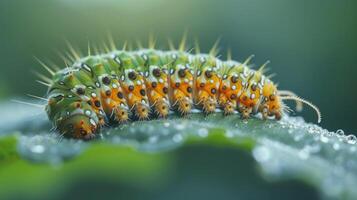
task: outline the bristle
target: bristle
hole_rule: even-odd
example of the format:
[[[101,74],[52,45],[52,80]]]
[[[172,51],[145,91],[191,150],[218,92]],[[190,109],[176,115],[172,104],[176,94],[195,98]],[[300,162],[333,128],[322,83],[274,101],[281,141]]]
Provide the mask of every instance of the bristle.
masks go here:
[[[126,50],[128,43],[129,42],[125,41],[122,48],[122,51],[126,51]]]
[[[46,65],[46,64],[36,57],[34,57],[40,65],[44,68],[53,76],[55,73],[51,68]]]
[[[148,43],[148,48],[150,49],[154,49],[156,44],[156,40],[153,33],[151,33],[149,34]]]
[[[88,56],[91,56],[91,47],[89,39],[88,41],[87,48],[87,52]]]
[[[218,38],[214,44],[209,52],[209,55],[216,57],[217,56],[219,51],[218,47],[220,40],[220,38]]]
[[[265,67],[271,62],[269,60],[265,62],[258,70],[258,72],[262,73],[266,72]]]
[[[66,43],[69,50],[69,51],[75,59],[75,60],[79,60],[81,57],[79,52],[77,52],[70,42],[67,40],[65,40]]]
[[[256,56],[253,54],[249,56],[242,64],[243,65],[248,65],[248,63]]]
[[[196,38],[194,42],[195,44],[195,52],[196,54],[200,54],[200,49],[199,40]]]
[[[138,49],[144,49],[144,48],[140,40],[136,40],[136,44]]]
[[[108,31],[107,35],[110,49],[112,50],[110,51],[116,51],[117,49],[117,47],[116,46],[112,35],[111,32]]]
[[[129,51],[133,51],[134,47],[133,49],[133,45],[132,42],[128,42],[128,49]]]
[[[26,105],[27,105],[39,108],[45,108],[45,105],[42,105],[28,102],[17,100],[13,100],[15,99],[11,100],[12,102],[21,104]]]
[[[100,50],[96,44],[93,44],[93,50],[96,55],[99,55],[100,54]]]
[[[37,99],[45,101],[48,101],[48,99],[34,95],[30,94],[27,94],[27,96]]]
[[[105,42],[102,43],[102,49],[105,50],[101,52],[103,52],[110,53],[111,51]]]
[[[56,51],[57,55],[61,58],[64,63],[73,63],[74,62],[73,58],[69,57],[68,57],[61,52],[60,51]]]
[[[168,38],[167,40],[168,40],[169,49],[172,51],[176,50],[175,49],[175,46],[172,40],[173,39]]]
[[[52,84],[48,83],[38,80],[35,81],[45,86],[50,87],[51,85]]]
[[[48,77],[38,72],[34,71],[32,72],[38,77],[44,81],[48,83],[52,83],[52,79],[51,79]]]
[[[60,69],[61,71],[61,67],[60,67],[51,60],[47,59],[45,59],[46,62],[48,66],[50,66],[51,69],[55,72],[59,71]]]
[[[189,31],[185,30],[182,37],[181,41],[179,45],[179,49],[177,50],[181,51],[185,51],[186,49],[186,45],[188,32]]]
[[[273,73],[265,76],[269,79],[271,79],[277,75],[276,73]]]
[[[232,50],[229,48],[228,47],[227,54],[227,60],[230,61],[232,60]]]

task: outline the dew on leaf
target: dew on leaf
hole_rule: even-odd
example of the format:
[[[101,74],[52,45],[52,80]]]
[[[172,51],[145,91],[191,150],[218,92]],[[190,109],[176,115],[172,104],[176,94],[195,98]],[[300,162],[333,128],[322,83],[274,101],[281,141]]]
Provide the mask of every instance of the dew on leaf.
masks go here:
[[[350,144],[356,144],[357,142],[357,137],[356,136],[351,134],[352,135],[348,135],[347,138],[347,142]]]
[[[270,157],[271,157],[269,149],[263,146],[260,146],[253,149],[253,155],[255,159],[259,162],[265,162],[269,161]]]

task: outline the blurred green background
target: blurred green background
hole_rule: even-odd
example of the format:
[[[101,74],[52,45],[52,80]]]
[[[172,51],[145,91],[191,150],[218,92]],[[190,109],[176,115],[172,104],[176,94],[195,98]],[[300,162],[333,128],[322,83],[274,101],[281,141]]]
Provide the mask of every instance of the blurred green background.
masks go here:
[[[357,126],[355,122],[357,108],[356,103],[357,93],[355,88],[357,71],[356,65],[357,43],[357,1],[294,1],[278,0],[264,1],[250,0],[244,1],[182,0],[178,1],[158,0],[119,0],[56,0],[48,1],[28,0],[24,1],[14,0],[0,0],[0,50],[1,68],[0,75],[0,97],[3,101],[29,93],[40,95],[45,94],[45,88],[35,83],[35,75],[30,71],[41,70],[33,55],[52,60],[57,63],[62,63],[56,52],[65,50],[64,38],[85,50],[88,40],[98,44],[105,40],[108,32],[112,33],[119,45],[125,40],[134,41],[138,39],[145,41],[150,31],[157,36],[159,46],[165,47],[166,37],[172,38],[177,42],[186,28],[189,32],[191,39],[198,38],[202,46],[202,50],[207,51],[218,37],[222,38],[220,47],[224,58],[226,49],[231,48],[235,59],[241,61],[251,54],[257,55],[253,62],[258,66],[269,59],[271,72],[278,74],[272,79],[279,83],[280,89],[289,89],[310,100],[320,107],[323,114],[322,126],[331,130],[342,129],[349,133],[357,133]],[[316,122],[315,114],[307,107],[302,114],[307,121]]]

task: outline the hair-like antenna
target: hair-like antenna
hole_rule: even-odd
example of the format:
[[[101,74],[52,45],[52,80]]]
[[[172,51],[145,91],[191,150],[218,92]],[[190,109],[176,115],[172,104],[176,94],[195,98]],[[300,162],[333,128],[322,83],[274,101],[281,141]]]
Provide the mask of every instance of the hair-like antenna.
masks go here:
[[[321,121],[321,113],[318,107],[313,104],[310,102],[297,96],[280,96],[280,99],[283,100],[293,100],[304,103],[305,104],[309,106],[314,109],[316,113],[318,118],[317,122],[320,123]]]
[[[24,101],[12,99],[11,102],[12,102],[16,103],[30,106],[40,108],[45,108],[45,105],[32,103]]]
[[[279,96],[299,96],[294,93],[294,92],[287,90],[279,90],[278,93]],[[301,112],[303,108],[303,103],[299,101],[295,101],[296,105],[296,111]]]

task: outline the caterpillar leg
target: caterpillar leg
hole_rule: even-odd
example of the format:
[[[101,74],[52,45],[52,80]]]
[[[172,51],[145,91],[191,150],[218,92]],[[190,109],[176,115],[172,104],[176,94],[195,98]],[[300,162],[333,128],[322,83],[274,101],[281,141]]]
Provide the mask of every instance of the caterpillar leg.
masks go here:
[[[203,112],[207,114],[213,113],[215,111],[217,102],[215,99],[211,98],[209,98],[205,99],[202,103],[203,107]]]
[[[262,114],[262,118],[265,120],[268,119],[269,113],[269,109],[268,105],[264,104],[261,104],[259,107],[258,111]]]
[[[138,120],[145,120],[149,119],[150,109],[146,104],[139,102],[135,103],[135,104],[132,109],[134,110],[135,116],[136,118],[137,116]]]
[[[240,105],[239,108],[239,112],[240,112],[243,119],[247,119],[251,117],[250,116],[253,110],[253,107],[249,107],[242,105]]]
[[[186,115],[191,111],[192,107],[192,102],[189,98],[185,97],[181,98],[179,98],[176,103],[177,107],[176,105],[177,108],[176,108],[179,113],[184,116],[185,115]]]
[[[169,106],[168,102],[167,102],[163,100],[160,100],[155,103],[154,108],[155,111],[158,116],[158,117],[162,118],[166,118],[169,113]]]
[[[233,114],[235,109],[236,109],[236,103],[234,102],[229,101],[227,102],[223,105],[224,114],[227,115]]]
[[[113,109],[114,120],[120,123],[124,123],[128,121],[129,119],[129,112],[127,108],[122,106],[118,106]]]

